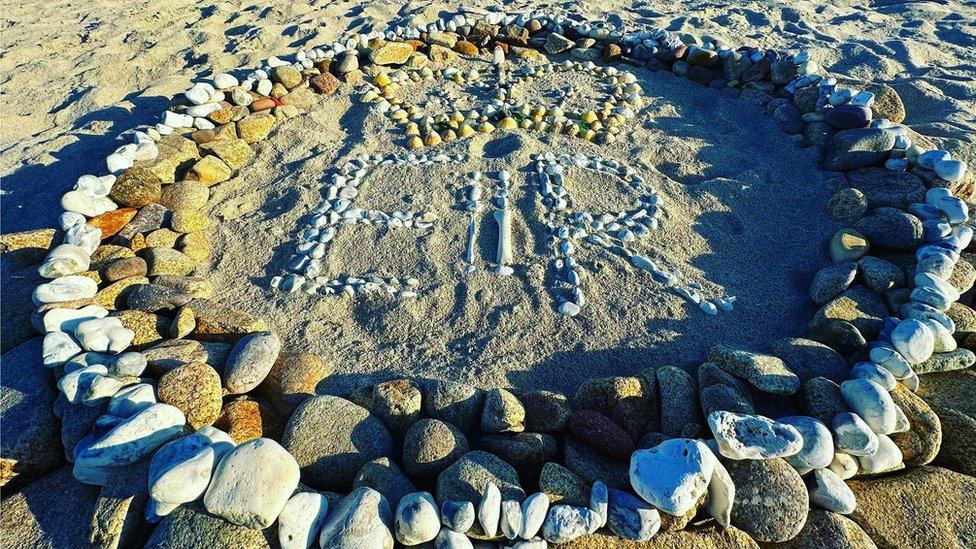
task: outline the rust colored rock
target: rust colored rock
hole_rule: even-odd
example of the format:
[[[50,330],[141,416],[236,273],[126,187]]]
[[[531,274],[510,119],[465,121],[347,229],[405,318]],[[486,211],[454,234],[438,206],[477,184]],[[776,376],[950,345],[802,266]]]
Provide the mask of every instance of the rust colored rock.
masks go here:
[[[135,208],[121,208],[116,210],[104,213],[89,220],[88,224],[102,230],[102,239],[113,236],[129,223],[136,214],[138,210]]]
[[[325,72],[323,73],[312,77],[309,81],[309,85],[315,92],[327,95],[331,94],[339,87],[340,83],[336,77],[330,73]]]

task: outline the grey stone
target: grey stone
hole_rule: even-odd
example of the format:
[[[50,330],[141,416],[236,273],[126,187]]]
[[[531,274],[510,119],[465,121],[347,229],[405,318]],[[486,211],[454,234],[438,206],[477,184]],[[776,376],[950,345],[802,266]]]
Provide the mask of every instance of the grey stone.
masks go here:
[[[488,483],[494,483],[500,491],[502,498],[522,500],[524,496],[517,474],[513,468],[499,458],[489,453],[480,451],[472,451],[465,454],[455,463],[439,474],[437,482],[437,501],[453,500],[458,501],[478,501]]]
[[[330,514],[319,536],[319,546],[337,549],[358,549],[366,547],[381,549],[393,549],[394,540],[391,530],[393,526],[393,513],[386,499],[378,492],[367,487],[361,487],[354,490],[340,502]]]
[[[794,469],[780,457],[768,460],[752,460],[728,461],[724,463],[736,487],[737,498],[731,514],[731,524],[747,533],[759,542],[778,543],[792,539],[801,531],[805,523],[809,507],[808,494],[802,478]]]
[[[824,165],[827,169],[835,171],[846,171],[858,168],[871,166],[882,162],[894,145],[895,137],[892,133],[881,129],[865,128],[842,130],[832,137],[825,150],[824,157]]]
[[[747,381],[760,390],[775,394],[793,394],[800,388],[800,379],[786,367],[785,363],[778,357],[767,355],[720,346],[713,346],[709,352],[708,359],[728,373],[734,376]]]
[[[809,292],[810,299],[819,305],[826,303],[847,289],[854,280],[857,273],[857,262],[844,262],[830,265],[819,270],[814,276]]]

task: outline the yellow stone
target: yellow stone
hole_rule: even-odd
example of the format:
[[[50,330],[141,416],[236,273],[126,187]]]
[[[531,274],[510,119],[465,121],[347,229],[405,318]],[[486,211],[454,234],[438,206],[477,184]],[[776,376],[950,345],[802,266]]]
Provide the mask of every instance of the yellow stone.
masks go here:
[[[492,132],[496,129],[490,122],[484,121],[479,125],[478,130],[481,133],[487,134]]]
[[[121,310],[126,308],[126,301],[129,290],[132,286],[149,283],[149,278],[134,276],[121,279],[99,290],[94,297],[95,303],[109,310]]]
[[[171,248],[175,246],[181,234],[172,230],[163,228],[151,232],[145,236],[145,245],[148,247],[164,247]]]
[[[500,121],[498,127],[503,130],[512,130],[518,128],[518,124],[515,119],[510,117],[506,117]]]
[[[419,129],[416,123],[411,122],[406,125],[405,131],[405,135],[410,136],[419,136],[420,134]]]
[[[382,87],[388,85],[392,83],[392,81],[388,74],[382,73],[375,77],[374,82],[376,86]]]
[[[187,179],[196,180],[208,186],[225,181],[229,180],[233,172],[226,162],[214,155],[206,155],[192,167],[187,175]],[[207,144],[208,145],[219,142],[212,142]]]
[[[408,142],[408,148],[413,149],[418,149],[423,147],[423,142],[419,136],[412,136]]]
[[[178,311],[170,327],[170,337],[177,339],[181,339],[191,334],[196,327],[196,318],[191,308],[187,307],[181,307]]]
[[[233,170],[238,170],[244,166],[253,157],[254,152],[248,144],[242,139],[237,139],[228,141],[216,141],[204,144],[200,146],[201,151],[215,155]]]
[[[237,132],[240,138],[249,144],[258,142],[267,138],[274,127],[276,119],[273,115],[267,114],[253,114],[244,118],[237,122]]]
[[[423,143],[427,146],[436,146],[442,142],[441,138],[439,134],[435,132],[432,132],[427,134]]]
[[[466,138],[474,135],[475,131],[471,126],[466,123],[461,124],[458,130],[458,135],[462,138]]]
[[[196,261],[207,261],[211,258],[212,252],[210,241],[205,232],[192,232],[182,236],[180,240],[180,250],[188,257]]]
[[[597,116],[595,112],[591,111],[587,111],[582,117],[583,122],[587,123],[588,124],[593,122],[597,120]]]
[[[191,233],[206,230],[210,228],[212,224],[209,216],[199,210],[180,210],[173,212],[171,222],[171,228],[175,231],[181,233]]]

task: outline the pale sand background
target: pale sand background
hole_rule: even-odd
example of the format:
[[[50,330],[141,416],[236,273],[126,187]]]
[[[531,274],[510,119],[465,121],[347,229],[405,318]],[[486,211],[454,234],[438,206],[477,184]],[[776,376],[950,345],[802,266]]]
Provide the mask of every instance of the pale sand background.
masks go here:
[[[407,194],[418,204],[431,200],[445,219],[419,239],[410,234],[366,231],[343,243],[333,265],[366,266],[361,257],[371,255],[392,274],[412,274],[424,280],[425,297],[415,302],[344,300],[280,294],[266,288],[271,276],[279,274],[293,248],[296,226],[321,199],[320,190],[329,167],[360,152],[403,151],[388,121],[349,100],[348,89],[277,131],[236,183],[218,188],[213,206],[230,219],[212,234],[216,247],[214,266],[222,300],[264,315],[292,349],[319,352],[338,365],[329,389],[342,391],[363,383],[362,372],[379,379],[405,373],[474,381],[486,386],[546,387],[570,392],[588,377],[631,373],[660,364],[693,365],[715,341],[761,349],[779,337],[799,335],[813,310],[804,295],[813,272],[822,265],[825,240],[836,227],[823,213],[824,202],[840,184],[835,175],[814,169],[815,151],[801,149],[755,108],[666,73],[637,72],[649,103],[632,124],[633,140],[603,148],[559,136],[547,142],[530,133],[483,135],[448,148],[471,154],[468,164],[423,173],[407,170],[376,178],[357,205],[392,208]],[[332,39],[345,30],[379,29],[396,16],[428,21],[451,8],[442,2],[279,3],[270,7],[231,2],[149,1],[54,2],[30,0],[6,7],[0,19],[0,165],[3,232],[55,225],[58,197],[83,173],[103,171],[103,158],[118,145],[112,138],[126,128],[154,121],[169,96],[184,89],[191,80]],[[610,2],[556,3],[596,17],[609,5],[620,19],[724,38],[732,43],[794,49],[808,48],[829,71],[861,81],[890,82],[906,101],[909,124],[974,165],[976,6],[975,2],[831,2]],[[665,229],[635,245],[639,251],[659,250],[694,281],[739,297],[734,313],[707,317],[613,256],[581,253],[589,306],[572,321],[556,317],[536,195],[525,190],[529,154],[547,150],[596,153],[632,164],[669,201]],[[517,276],[504,280],[483,272],[465,277],[458,266],[467,218],[450,209],[459,172],[505,168],[513,171]],[[3,262],[3,330],[10,334],[29,308],[30,271]],[[596,207],[611,205],[614,194],[599,192],[607,180],[590,176],[568,178],[578,202]]]

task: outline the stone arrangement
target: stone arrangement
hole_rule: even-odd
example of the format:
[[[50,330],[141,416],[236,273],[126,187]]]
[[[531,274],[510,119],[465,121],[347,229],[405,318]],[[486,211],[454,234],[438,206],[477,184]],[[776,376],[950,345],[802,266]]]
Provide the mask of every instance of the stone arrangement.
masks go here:
[[[92,522],[92,545],[138,545],[156,522],[149,546],[169,545],[170,536],[237,536],[238,545],[262,545],[262,529],[275,528],[281,547],[388,547],[432,542],[436,548],[472,547],[472,540],[500,540],[503,546],[525,548],[572,542],[601,530],[639,542],[681,529],[697,515],[766,543],[789,541],[799,534],[813,508],[849,515],[859,504],[847,480],[928,464],[940,449],[939,418],[916,392],[924,374],[969,368],[976,358],[952,336],[966,309],[955,301],[974,284],[976,271],[960,258],[972,239],[967,204],[948,190],[965,175],[966,163],[913,143],[898,96],[890,87],[857,91],[824,74],[809,55],[731,47],[709,38],[680,37],[665,30],[629,30],[541,12],[466,12],[427,25],[353,36],[252,70],[217,75],[176,97],[158,125],[132,131],[133,141],[106,158],[107,176],[84,175],[62,199],[64,242],[52,249],[38,270],[49,281],[36,288],[34,327],[44,335],[5,355],[5,361],[28,356],[58,381],[54,412],[61,421],[60,441],[75,478],[105,491],[135,484],[119,520]],[[363,388],[348,398],[313,394],[330,369],[316,356],[283,353],[281,341],[261,320],[211,300],[213,286],[195,271],[209,259],[207,202],[211,185],[230,185],[278,124],[314,106],[315,97],[372,79],[362,97],[403,125],[412,148],[478,132],[537,129],[605,143],[640,104],[639,84],[616,64],[671,71],[769,112],[785,130],[823,148],[825,168],[845,172],[850,184],[827,204],[830,216],[846,224],[829,244],[832,264],[815,275],[809,297],[822,306],[810,323],[809,336],[772,342],[770,354],[715,346],[695,375],[666,365],[629,377],[591,379],[571,398],[547,391],[484,390],[451,381],[398,379]],[[625,247],[654,227],[661,200],[650,188],[640,205],[619,214],[574,212],[560,181],[563,168],[572,166],[616,174],[638,188],[644,181],[621,163],[601,158],[548,154],[533,159],[540,199],[548,206],[557,268],[572,294],[558,308],[571,317],[585,304],[572,256],[574,239],[618,253],[665,284],[680,287],[677,276]],[[369,168],[386,163],[430,164],[458,161],[433,149],[427,153],[357,157],[331,176],[326,201],[302,230],[292,272],[272,282],[278,289],[319,294],[384,292],[410,297],[417,281],[323,276],[317,262],[341,225],[366,224],[429,230],[438,218],[426,212],[379,212],[353,206]],[[473,115],[429,117],[391,99],[393,85],[411,73],[387,68],[448,60],[456,55],[491,58],[500,87],[496,102]],[[585,70],[608,80],[615,90],[603,108],[579,115],[510,103],[512,85],[530,73],[503,75],[508,58],[542,53],[569,60],[548,70]],[[4,455],[4,483],[35,479],[51,470],[35,446],[23,444]],[[504,275],[513,255],[506,195],[509,177],[498,174],[492,211],[500,236],[494,269]],[[701,298],[693,286],[680,291],[707,312],[731,308],[733,297]],[[464,199],[472,216],[482,208],[481,177],[472,175]],[[439,69],[430,76],[477,82],[476,77]],[[473,266],[474,223],[463,259]]]

